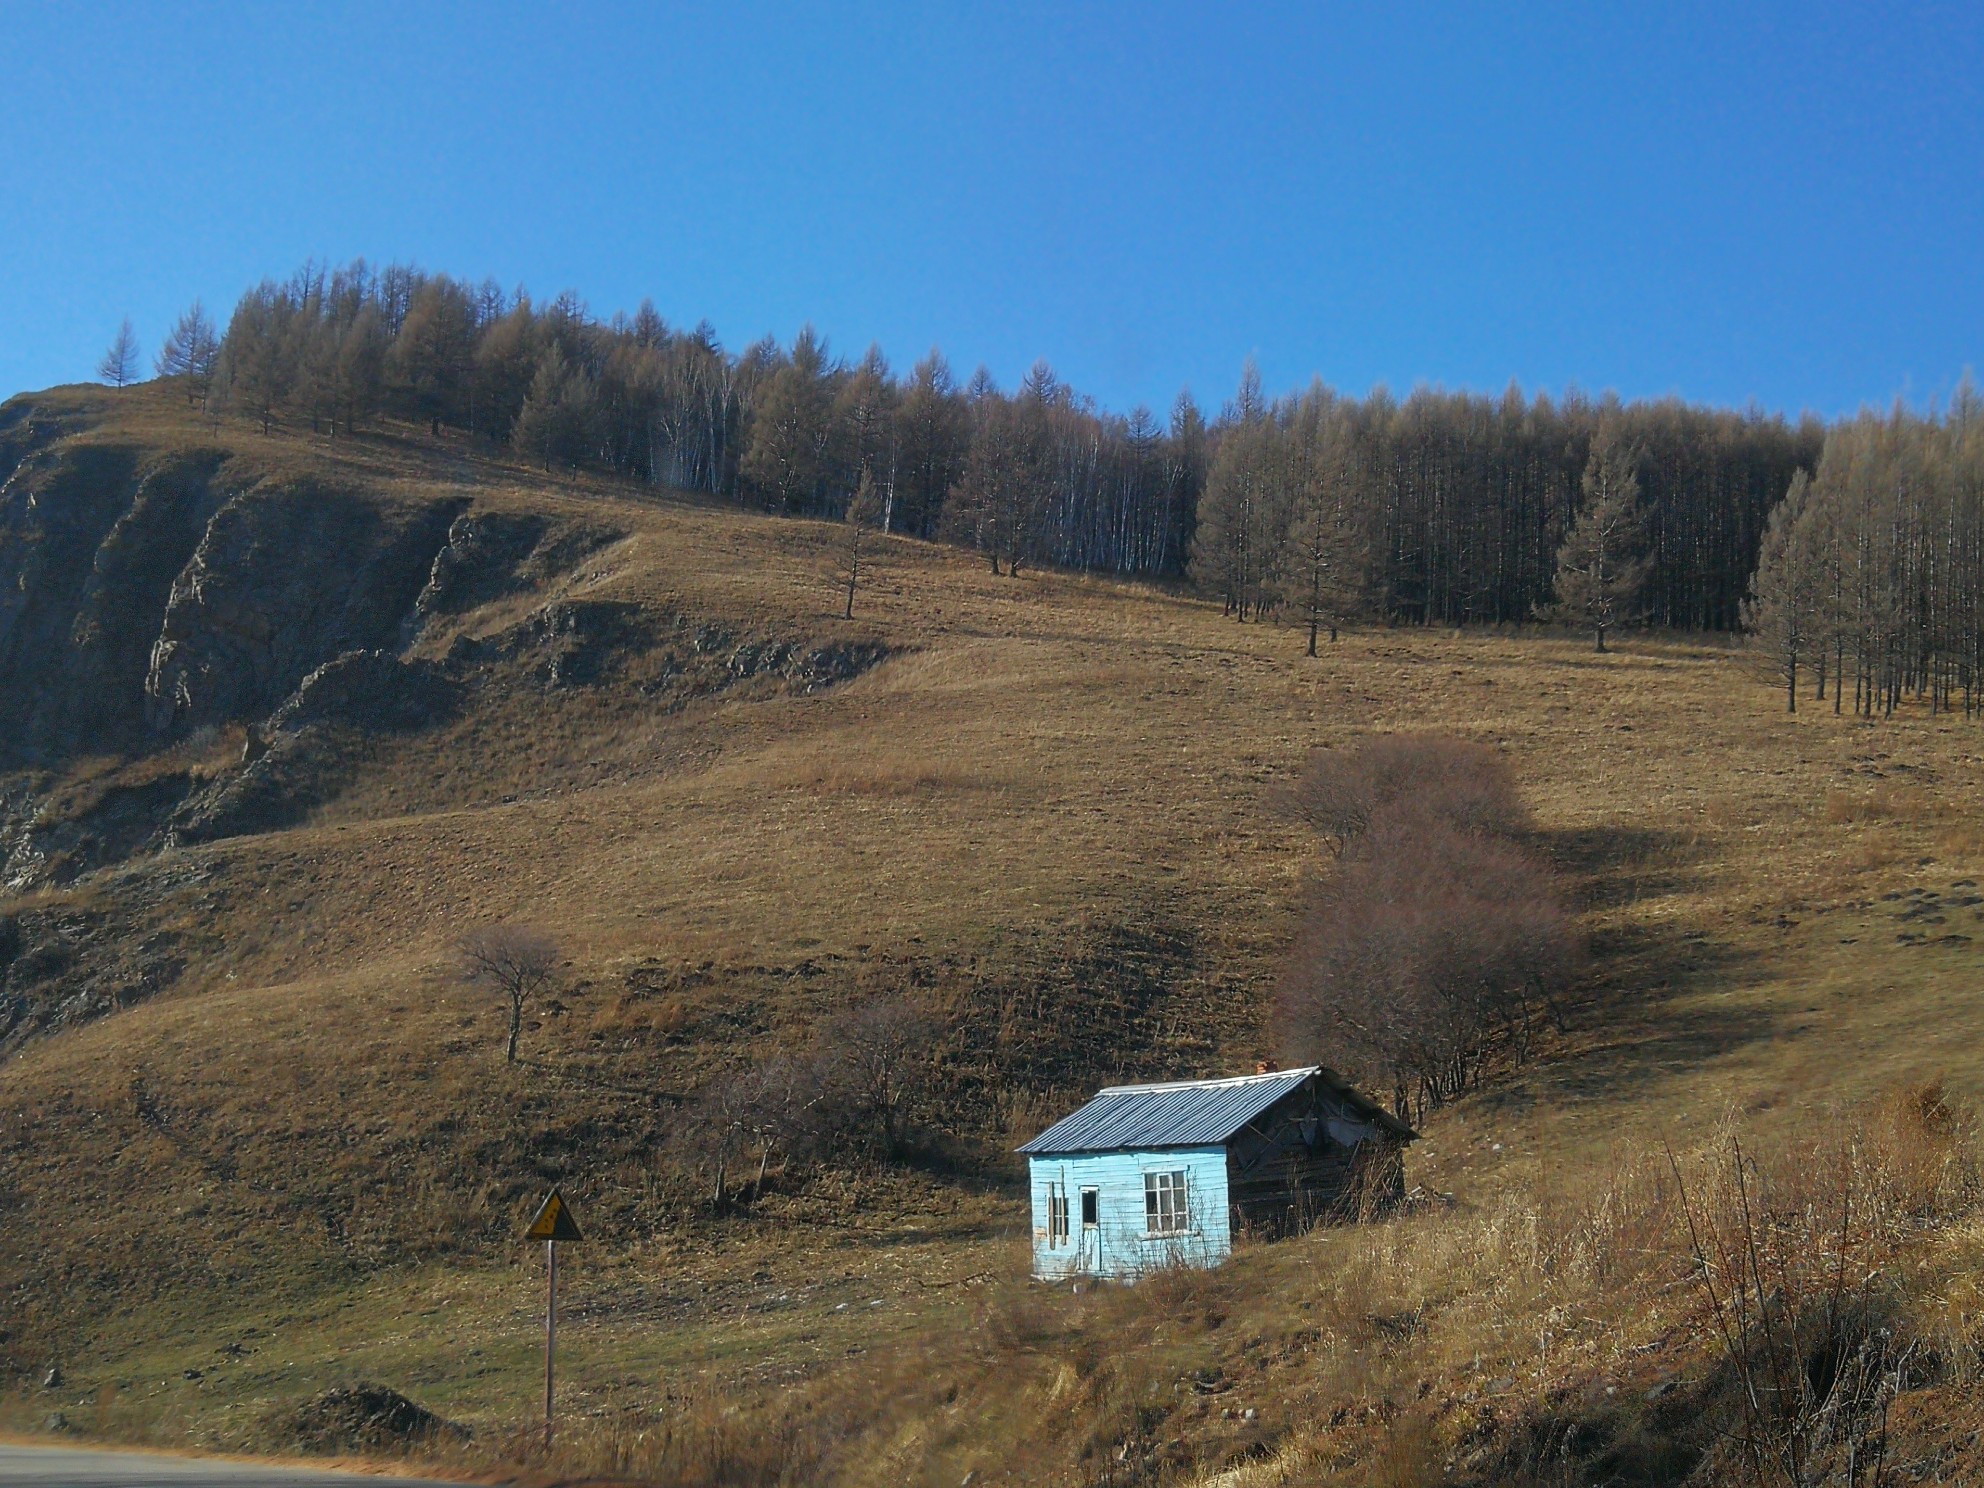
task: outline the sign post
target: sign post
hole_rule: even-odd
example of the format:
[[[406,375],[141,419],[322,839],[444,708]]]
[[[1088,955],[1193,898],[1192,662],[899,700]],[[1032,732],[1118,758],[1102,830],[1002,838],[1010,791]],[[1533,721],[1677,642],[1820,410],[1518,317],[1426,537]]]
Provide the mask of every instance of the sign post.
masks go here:
[[[581,1241],[583,1237],[562,1194],[555,1188],[543,1201],[526,1232],[526,1240],[542,1240],[545,1245],[547,1264],[547,1301],[544,1388],[544,1447],[548,1458],[553,1444],[555,1346],[557,1298],[557,1247],[559,1243]]]

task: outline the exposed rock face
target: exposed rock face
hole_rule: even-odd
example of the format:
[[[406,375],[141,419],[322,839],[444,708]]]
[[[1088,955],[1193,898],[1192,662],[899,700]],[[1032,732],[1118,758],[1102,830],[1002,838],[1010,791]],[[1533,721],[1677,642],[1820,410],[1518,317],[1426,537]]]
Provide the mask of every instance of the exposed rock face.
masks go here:
[[[219,509],[172,588],[144,684],[147,720],[157,732],[264,715],[323,663],[347,651],[395,647],[459,507],[437,503],[398,511],[348,494],[314,488],[237,496]]]
[[[170,935],[124,939],[114,903],[103,909],[43,907],[0,916],[0,1058],[31,1035],[85,1022],[142,1001],[173,985],[187,965],[186,948]]]
[[[165,841],[185,843],[277,829],[303,819],[309,810],[334,796],[343,783],[350,740],[368,735],[421,729],[440,721],[452,712],[459,690],[453,679],[433,663],[371,650],[349,652],[315,669],[250,739],[239,769],[174,806]]]
[[[426,727],[446,717],[452,709],[457,690],[453,681],[437,665],[417,659],[404,660],[384,650],[355,650],[344,653],[312,671],[269,719],[269,729],[276,732],[297,732],[317,722],[338,721],[368,729],[394,731]]]
[[[128,448],[59,441],[60,427],[36,430],[16,404],[0,440],[0,693],[13,705],[0,710],[0,764],[51,764],[81,754],[126,753],[205,725],[266,717],[318,666],[354,650],[396,649],[462,503],[393,503],[316,487],[230,489],[225,455],[218,451],[180,452],[148,461]]]
[[[0,711],[0,752],[33,758],[59,757],[84,746],[127,748],[139,737],[145,677],[157,624],[175,577],[195,548],[214,504],[211,482],[218,456],[182,456],[142,472],[127,450],[88,448],[31,454],[0,487],[0,692],[22,705]]]
[[[450,527],[445,544],[434,557],[427,583],[416,601],[414,619],[422,622],[434,616],[460,614],[502,596],[519,585],[518,570],[543,537],[546,522],[534,514],[468,512],[456,518]]]

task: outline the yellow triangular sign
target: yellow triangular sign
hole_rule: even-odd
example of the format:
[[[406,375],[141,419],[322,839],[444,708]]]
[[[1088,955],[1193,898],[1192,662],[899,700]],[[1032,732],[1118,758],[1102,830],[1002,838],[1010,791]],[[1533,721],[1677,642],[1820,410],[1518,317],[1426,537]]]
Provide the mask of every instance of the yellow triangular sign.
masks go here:
[[[526,1239],[536,1241],[580,1241],[583,1237],[561,1192],[554,1189],[544,1200],[526,1232]]]

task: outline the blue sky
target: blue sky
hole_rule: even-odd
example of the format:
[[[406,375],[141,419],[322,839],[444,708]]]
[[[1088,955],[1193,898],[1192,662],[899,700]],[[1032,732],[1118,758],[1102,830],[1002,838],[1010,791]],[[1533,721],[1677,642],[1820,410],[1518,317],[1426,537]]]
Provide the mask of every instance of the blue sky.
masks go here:
[[[1182,384],[1216,407],[1251,353],[1275,391],[1320,377],[1340,387],[1584,388],[1838,414],[1870,401],[1937,399],[1984,350],[1984,5],[1215,6],[569,7],[382,5],[101,6],[0,0],[11,65],[0,88],[0,394],[85,377],[126,312],[148,352],[195,294],[223,318],[244,287],[310,259],[400,259],[545,295],[575,289],[602,315],[650,296],[671,321],[711,320],[728,346],[813,324],[850,357],[875,340],[901,368],[940,344],[963,378],[981,361],[1007,386],[1038,356],[1110,407],[1167,406]]]

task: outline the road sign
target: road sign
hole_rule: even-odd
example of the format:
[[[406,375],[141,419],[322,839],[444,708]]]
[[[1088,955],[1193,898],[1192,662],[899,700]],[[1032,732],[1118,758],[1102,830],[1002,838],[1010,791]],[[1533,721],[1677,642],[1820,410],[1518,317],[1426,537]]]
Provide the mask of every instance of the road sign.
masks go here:
[[[583,1237],[562,1194],[555,1188],[543,1201],[526,1232],[526,1240],[553,1242],[557,1241],[570,1242],[581,1241]]]
[[[557,1304],[557,1243],[581,1241],[582,1235],[562,1194],[555,1188],[543,1201],[526,1232],[526,1240],[544,1242],[547,1262],[547,1321],[546,1328],[544,1406],[545,1413],[544,1440],[546,1456],[550,1455],[553,1439],[554,1375]]]

